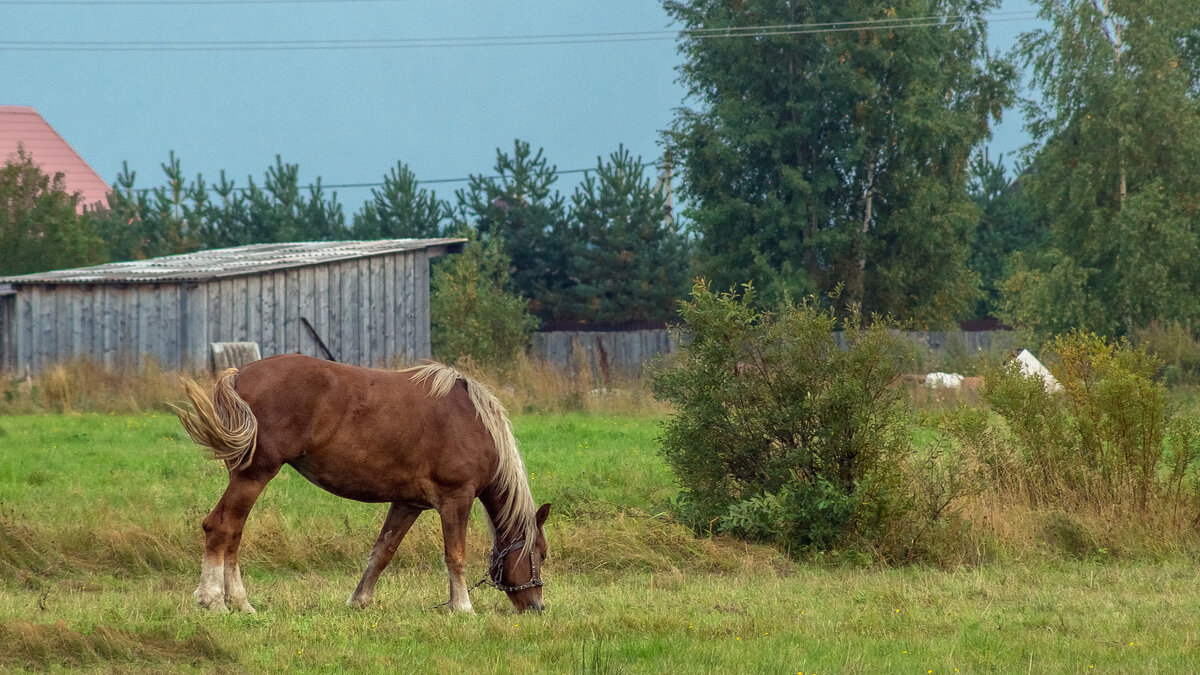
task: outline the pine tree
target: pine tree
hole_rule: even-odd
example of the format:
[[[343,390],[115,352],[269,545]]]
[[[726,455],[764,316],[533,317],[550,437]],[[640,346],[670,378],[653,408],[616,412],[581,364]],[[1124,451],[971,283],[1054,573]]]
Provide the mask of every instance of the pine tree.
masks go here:
[[[436,359],[450,364],[467,356],[478,365],[487,368],[510,368],[528,346],[530,333],[537,327],[537,319],[528,312],[526,300],[509,290],[509,262],[499,237],[494,237],[487,243],[482,243],[472,230],[463,232],[469,239],[462,253],[438,260],[432,270],[431,285],[432,352]]]
[[[383,187],[372,190],[372,198],[355,217],[351,235],[357,239],[405,238],[434,238],[444,236],[452,215],[449,204],[437,198],[436,193],[420,188],[415,174],[401,161],[385,176]]]
[[[569,274],[574,282],[556,318],[604,324],[617,324],[629,321],[661,321],[676,318],[678,301],[687,295],[689,266],[686,239],[668,223],[669,213],[664,195],[653,187],[644,174],[642,160],[621,146],[605,160],[598,158],[595,172],[588,172],[572,196]]]
[[[462,217],[474,227],[484,243],[498,237],[509,260],[513,288],[520,295],[529,299],[531,311],[540,317],[553,318],[554,309],[571,283],[566,273],[566,215],[564,198],[552,187],[557,179],[557,168],[547,162],[541,149],[533,153],[529,143],[517,139],[510,155],[497,148],[494,170],[498,177],[471,176],[467,189],[455,192]]]
[[[972,159],[969,192],[980,213],[980,220],[971,247],[970,268],[979,275],[982,294],[974,310],[974,317],[995,317],[1001,308],[1000,285],[1007,276],[1010,257],[1014,252],[1031,249],[1041,243],[1044,223],[1036,217],[1034,208],[1016,180],[1009,177],[1002,154],[994,163],[985,148]]]

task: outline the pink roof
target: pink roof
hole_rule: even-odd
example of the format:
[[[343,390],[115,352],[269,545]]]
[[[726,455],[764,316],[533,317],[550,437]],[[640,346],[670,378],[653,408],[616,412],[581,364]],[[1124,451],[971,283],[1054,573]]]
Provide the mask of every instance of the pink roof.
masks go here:
[[[42,171],[52,176],[57,173],[63,173],[67,192],[81,192],[79,208],[94,206],[98,203],[106,205],[106,196],[111,188],[41,116],[32,106],[0,105],[0,165],[15,158],[20,145]]]

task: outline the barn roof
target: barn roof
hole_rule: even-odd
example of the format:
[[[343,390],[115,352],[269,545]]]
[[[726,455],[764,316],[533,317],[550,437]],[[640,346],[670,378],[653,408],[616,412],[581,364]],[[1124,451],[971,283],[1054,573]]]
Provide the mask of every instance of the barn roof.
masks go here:
[[[79,209],[105,204],[107,195],[111,188],[87,163],[46,121],[32,106],[0,105],[0,164],[16,158],[19,146],[23,148],[41,170],[52,177],[59,172],[63,174],[67,193],[80,193]]]
[[[230,248],[205,250],[191,253],[134,261],[110,263],[89,267],[52,271],[18,276],[0,277],[0,283],[13,285],[46,284],[142,283],[200,281],[239,276],[413,250],[431,249],[430,254],[459,253],[466,239],[456,238],[435,239],[401,239],[358,241],[304,242],[256,244]]]

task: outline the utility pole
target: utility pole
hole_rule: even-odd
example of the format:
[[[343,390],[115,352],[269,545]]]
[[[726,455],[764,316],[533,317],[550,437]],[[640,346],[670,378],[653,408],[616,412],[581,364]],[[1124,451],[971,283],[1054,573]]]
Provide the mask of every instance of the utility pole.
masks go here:
[[[664,219],[664,223],[669,229],[673,224],[673,185],[672,178],[673,162],[669,149],[664,155],[661,163],[659,166],[660,171],[658,179],[654,187],[655,191],[663,195],[666,208],[666,215]]]

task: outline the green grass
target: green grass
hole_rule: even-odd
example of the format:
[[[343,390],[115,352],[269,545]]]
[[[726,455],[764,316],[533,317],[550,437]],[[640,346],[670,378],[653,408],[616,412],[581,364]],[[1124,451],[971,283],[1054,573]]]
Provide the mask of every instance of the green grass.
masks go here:
[[[502,594],[485,588],[475,591],[476,615],[457,616],[429,608],[447,598],[436,514],[423,515],[379,583],[375,605],[362,612],[345,607],[382,518],[384,507],[345,501],[324,493],[287,469],[269,486],[249,519],[242,558],[248,589],[259,615],[212,615],[195,608],[191,596],[199,573],[200,521],[224,489],[223,469],[186,441],[173,417],[149,414],[0,417],[0,669],[245,672],[800,672],[1185,672],[1191,670],[1200,630],[1200,573],[1191,559],[1126,563],[1069,562],[1007,563],[971,569],[859,569],[789,562],[771,549],[693,535],[662,513],[676,490],[655,451],[656,419],[574,415],[522,416],[513,420],[538,500],[553,502],[544,616],[514,615]],[[489,545],[477,513],[470,541],[469,574],[483,575]]]

